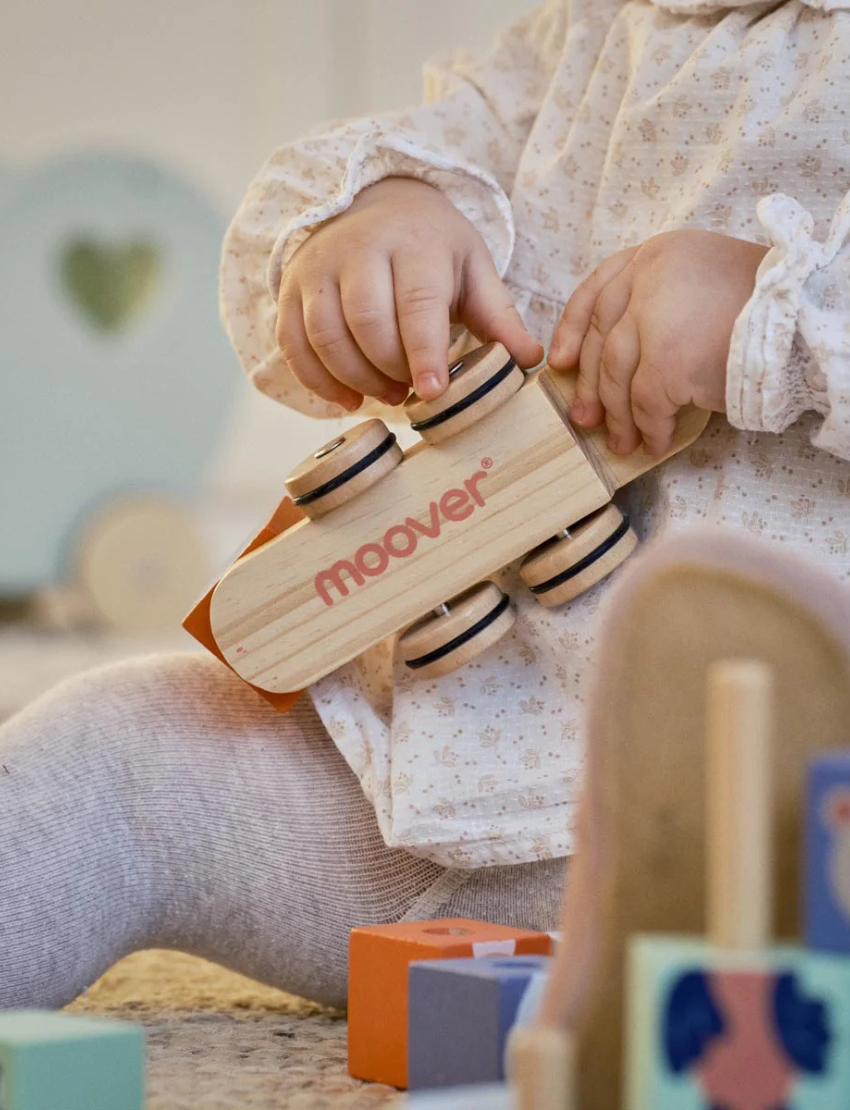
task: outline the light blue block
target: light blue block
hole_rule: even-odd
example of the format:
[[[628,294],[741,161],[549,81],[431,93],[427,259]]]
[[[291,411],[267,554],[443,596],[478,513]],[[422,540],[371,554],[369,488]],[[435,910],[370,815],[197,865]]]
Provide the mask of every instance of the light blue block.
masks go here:
[[[551,957],[532,955],[419,961],[411,963],[409,970],[408,1013],[408,1085],[410,1090],[498,1082],[505,1078],[503,1061],[508,1034],[516,1020],[517,1012],[532,979],[546,972],[551,962]]]
[[[470,1086],[412,1093],[402,1103],[406,1110],[515,1110],[515,1101],[511,1089],[505,1084],[492,1084],[490,1085]]]
[[[4,1110],[142,1110],[144,1101],[145,1039],[143,1029],[132,1024],[40,1011],[0,1011],[0,1107]]]
[[[808,774],[805,832],[804,926],[806,942],[810,947],[825,951],[850,953],[850,750],[820,757],[811,763]]]
[[[694,939],[655,936],[633,938],[629,948],[627,1014],[627,1085],[629,1110],[705,1110],[717,1106],[756,1106],[782,1110],[843,1110],[850,1108],[850,960],[788,946],[757,952],[726,952]]]
[[[187,499],[197,494],[241,384],[238,364],[218,320],[218,269],[226,220],[197,189],[164,166],[147,159],[104,152],[60,157],[0,182],[0,469],[5,477],[0,484],[0,591],[21,594],[61,579],[70,539],[96,506],[126,493],[164,493]]]

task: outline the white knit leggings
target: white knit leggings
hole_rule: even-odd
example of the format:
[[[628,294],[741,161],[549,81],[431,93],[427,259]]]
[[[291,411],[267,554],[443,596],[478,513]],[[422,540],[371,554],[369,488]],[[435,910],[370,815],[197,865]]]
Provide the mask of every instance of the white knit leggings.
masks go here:
[[[171,947],[197,954],[271,985],[331,1005],[345,1005],[348,932],[355,925],[441,916],[464,916],[537,929],[557,928],[563,871],[562,860],[470,871],[450,870],[383,844],[372,809],[306,696],[288,715],[279,715],[212,657],[170,654],[119,664],[67,681],[0,726],[0,1008],[65,1005],[123,955],[142,947]]]

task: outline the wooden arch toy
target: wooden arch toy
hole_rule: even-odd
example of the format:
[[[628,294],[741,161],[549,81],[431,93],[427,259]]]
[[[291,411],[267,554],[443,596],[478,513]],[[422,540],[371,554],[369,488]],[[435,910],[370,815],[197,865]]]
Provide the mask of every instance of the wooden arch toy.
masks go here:
[[[421,440],[404,453],[382,420],[368,420],[319,449],[287,478],[288,495],[268,525],[184,622],[187,629],[277,707],[285,710],[300,691],[383,639],[401,631],[398,650],[407,667],[424,677],[447,673],[494,644],[514,623],[510,600],[488,577],[525,555],[519,574],[543,605],[565,603],[606,576],[635,549],[637,538],[611,499],[618,489],[693,442],[707,425],[708,413],[692,408],[681,413],[673,448],[663,457],[651,457],[642,450],[623,458],[605,448],[603,432],[579,433],[568,422],[573,381],[544,368],[528,375],[519,369],[503,346],[492,342],[464,356],[451,367],[449,389],[434,402],[411,396],[404,408]]]

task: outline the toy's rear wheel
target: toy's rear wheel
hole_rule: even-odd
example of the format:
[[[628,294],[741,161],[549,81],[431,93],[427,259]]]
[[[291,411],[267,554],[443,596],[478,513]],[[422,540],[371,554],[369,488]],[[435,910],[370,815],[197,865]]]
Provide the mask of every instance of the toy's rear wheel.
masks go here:
[[[614,504],[610,504],[534,550],[522,562],[519,573],[541,604],[547,607],[554,607],[573,599],[603,579],[620,565],[637,547],[637,538],[628,521]]]
[[[154,633],[178,628],[183,617],[208,578],[207,558],[202,539],[190,515],[180,505],[165,498],[141,497],[117,500],[92,515],[84,524],[71,557],[73,570],[66,590],[75,598],[80,619],[123,633]]]
[[[522,387],[525,377],[503,345],[493,342],[479,348],[462,357],[449,370],[450,379],[448,388],[442,396],[432,401],[423,401],[414,395],[409,398],[404,407],[412,427],[427,443],[438,444],[459,433],[502,405]]]
[[[399,652],[407,668],[419,675],[429,678],[447,674],[465,664],[492,646],[510,630],[515,620],[515,614],[508,597],[490,580],[470,588],[411,625],[398,639]]]
[[[306,515],[313,519],[320,518],[377,483],[402,461],[403,453],[384,421],[371,418],[330,441],[301,463],[287,478],[285,484],[290,496]]]

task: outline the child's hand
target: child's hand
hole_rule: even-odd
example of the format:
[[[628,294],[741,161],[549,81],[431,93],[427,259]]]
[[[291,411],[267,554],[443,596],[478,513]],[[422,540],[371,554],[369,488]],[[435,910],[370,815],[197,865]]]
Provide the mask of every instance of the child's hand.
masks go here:
[[[433,399],[441,394],[448,384],[447,355],[450,343],[450,322],[461,322],[481,341],[499,340],[524,369],[541,360],[543,349],[528,333],[477,229],[436,189],[415,179],[386,179],[364,190],[347,211],[318,229],[298,250],[284,270],[278,305],[277,341],[293,374],[304,386],[325,399],[354,411],[368,394],[394,406],[406,399],[410,381],[421,399]]]
[[[571,296],[554,336],[548,362],[556,369],[579,369],[576,398],[570,417],[579,427],[592,428],[607,422],[609,449],[622,455],[637,449],[643,441],[649,454],[662,455],[670,448],[678,410],[690,403],[710,411],[725,411],[726,368],[733,325],[752,294],[757,270],[768,248],[722,235],[696,230],[685,230],[658,235],[639,247],[621,251],[604,262]]]

